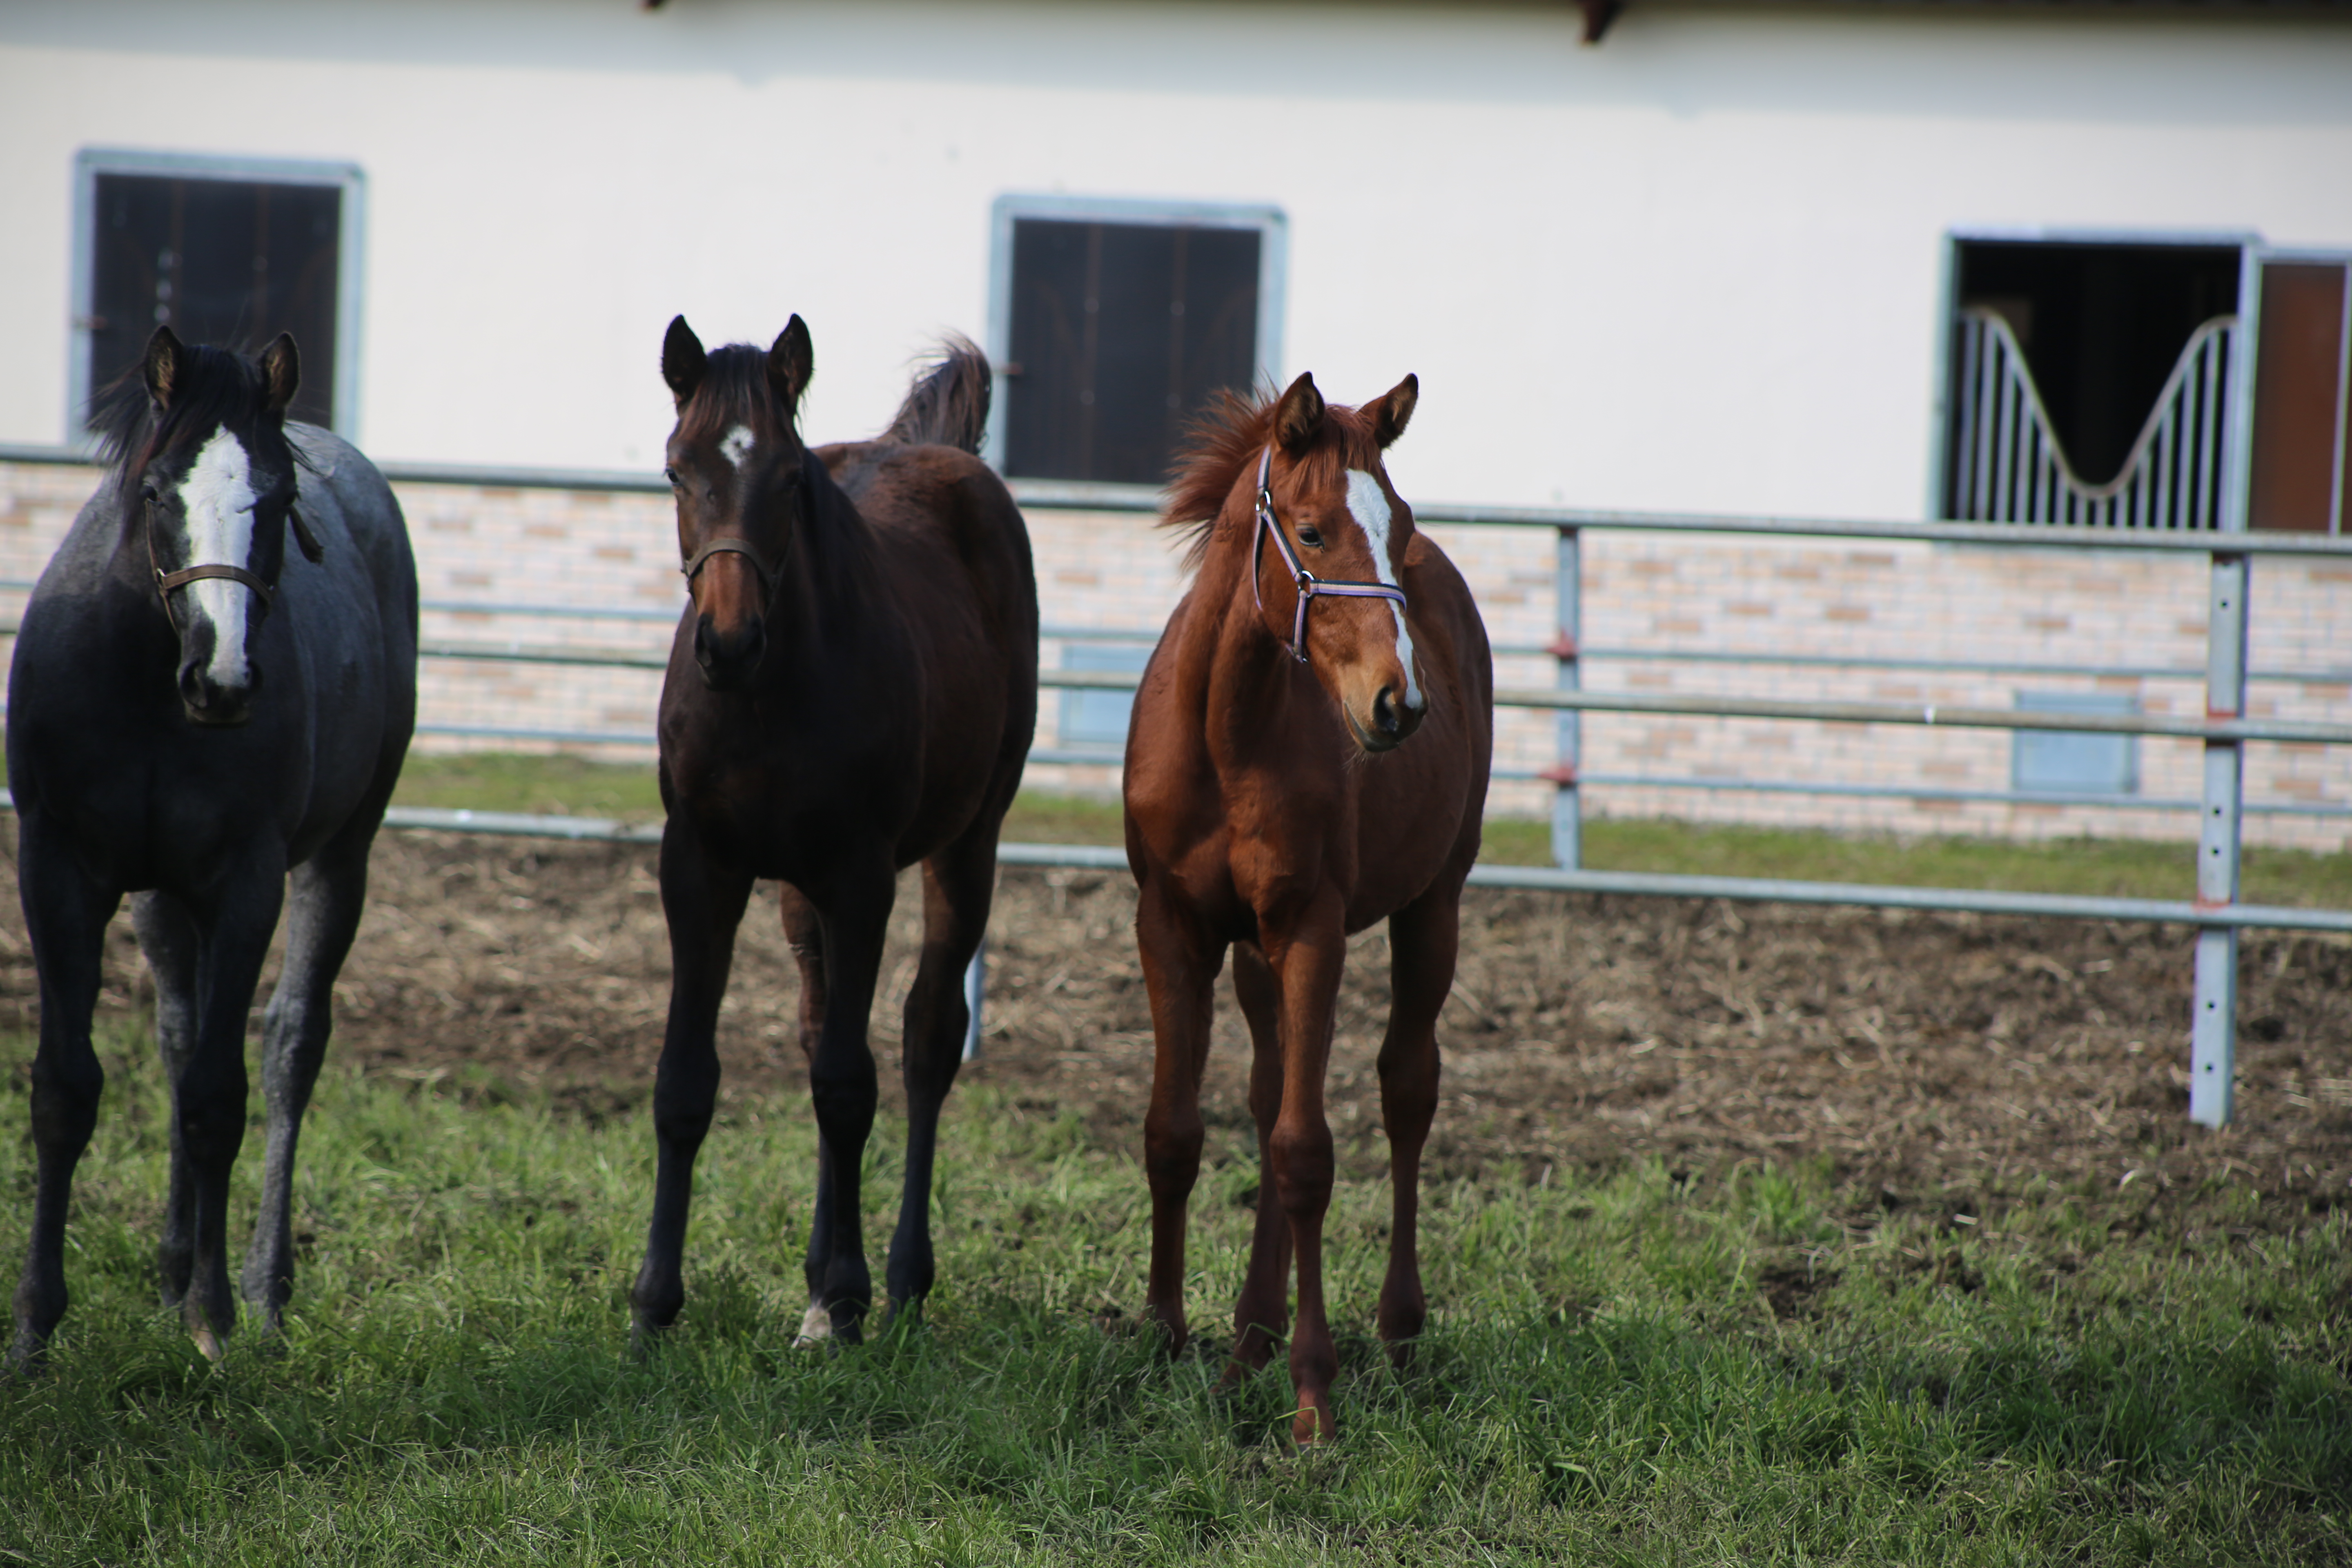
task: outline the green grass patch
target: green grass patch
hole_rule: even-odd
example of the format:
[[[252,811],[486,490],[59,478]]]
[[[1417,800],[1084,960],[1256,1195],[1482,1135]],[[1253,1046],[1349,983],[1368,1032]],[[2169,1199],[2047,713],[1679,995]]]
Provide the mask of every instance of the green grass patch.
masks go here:
[[[1596,869],[1719,875],[2182,900],[2194,894],[2194,845],[2083,838],[2028,842],[1958,837],[1916,838],[1653,820],[1596,819],[1583,826],[1584,863]],[[654,820],[662,813],[650,765],[593,763],[562,756],[467,753],[414,756],[404,772],[397,804]],[[2352,909],[2352,855],[2254,847],[2244,852],[2242,896],[2250,902]],[[1121,810],[1117,801],[1024,791],[1006,818],[1007,840],[1118,847],[1124,844]],[[1502,864],[1550,864],[1549,822],[1496,816],[1486,824],[1483,859]]]
[[[1328,1225],[1344,1436],[1332,1450],[1299,1455],[1283,1440],[1288,1386],[1279,1368],[1224,1395],[1213,1356],[1168,1363],[1097,1319],[1137,1307],[1148,1246],[1134,1138],[1097,1145],[1075,1118],[1002,1095],[966,1091],[950,1103],[938,1186],[940,1286],[920,1329],[842,1352],[793,1353],[814,1142],[803,1104],[730,1104],[700,1164],[684,1321],[650,1361],[627,1354],[625,1292],[640,1251],[653,1145],[644,1115],[601,1126],[489,1090],[328,1074],[306,1133],[299,1187],[302,1267],[284,1347],[206,1366],[153,1302],[150,1255],[164,1187],[167,1116],[142,1040],[119,1039],[99,1140],[83,1163],[68,1265],[76,1301],[46,1376],[0,1384],[0,1561],[45,1563],[2300,1563],[2352,1560],[2352,1210],[2264,1225],[2242,1186],[2183,1195],[2149,1231],[2123,1223],[2116,1196],[2030,1184],[1965,1226],[1836,1190],[1819,1170],[1745,1167],[1719,1184],[1640,1168],[1604,1181],[1465,1181],[1431,1189],[1423,1220],[1433,1327],[1409,1371],[1391,1373],[1369,1335],[1386,1243],[1383,1183],[1343,1181]],[[1193,1321],[1218,1338],[1241,1263],[1255,1174],[1240,1134],[1215,1131],[1194,1207]],[[868,1154],[869,1247],[878,1264],[898,1169],[898,1126],[886,1119]],[[0,1178],[19,1238],[32,1173],[25,1139],[0,1143]],[[5,1115],[24,1125],[26,1041],[3,1042]],[[236,1235],[250,1220],[258,1139],[237,1170]]]
[[[664,816],[654,769],[650,763],[610,763],[562,755],[478,752],[455,753],[412,753],[406,762],[393,802],[395,805],[551,815],[580,816],[631,821],[654,821]]]
[[[2029,841],[1959,837],[1903,837],[1646,819],[1585,822],[1582,829],[1583,862],[1592,868],[2160,899],[2186,899],[2194,896],[2195,845],[2086,837]],[[2250,902],[2352,909],[2352,854],[2249,847],[2242,863],[2242,898]],[[1514,818],[1489,818],[1482,858],[1505,864],[1550,864],[1549,823]]]

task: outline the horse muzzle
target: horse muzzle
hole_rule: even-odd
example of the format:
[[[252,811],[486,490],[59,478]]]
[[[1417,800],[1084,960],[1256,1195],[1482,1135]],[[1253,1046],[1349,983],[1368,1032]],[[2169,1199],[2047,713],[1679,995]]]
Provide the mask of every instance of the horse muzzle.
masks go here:
[[[243,686],[226,687],[215,680],[201,667],[193,664],[183,666],[178,676],[178,691],[187,717],[197,725],[216,728],[233,728],[246,724],[251,718],[253,691],[259,682],[257,674]]]
[[[763,621],[755,616],[732,632],[720,633],[708,614],[698,618],[694,640],[695,659],[707,687],[713,690],[728,691],[739,689],[757,671],[767,649]]]
[[[1425,715],[1425,709],[1406,706],[1394,687],[1383,685],[1374,696],[1369,715],[1360,718],[1350,704],[1341,706],[1350,731],[1362,752],[1376,754],[1396,749],[1417,730]]]

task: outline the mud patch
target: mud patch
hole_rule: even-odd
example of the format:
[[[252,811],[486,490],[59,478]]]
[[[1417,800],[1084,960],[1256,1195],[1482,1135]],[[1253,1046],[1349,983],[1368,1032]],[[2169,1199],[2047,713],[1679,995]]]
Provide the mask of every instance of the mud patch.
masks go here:
[[[2181,928],[1475,890],[1465,902],[1460,974],[1441,1024],[1445,1084],[1427,1163],[1438,1176],[1538,1183],[1549,1170],[1603,1171],[1644,1159],[1686,1174],[1810,1163],[1882,1212],[1977,1213],[1987,1198],[2048,1180],[2161,1207],[2184,1189],[2236,1182],[2301,1201],[2264,1211],[2302,1223],[2346,1201],[2352,1178],[2352,941],[2326,936],[2249,933],[2242,956],[2239,1123],[2217,1134],[2186,1121],[2190,932]],[[337,991],[336,1059],[478,1093],[545,1095],[591,1119],[637,1114],[652,1080],[667,996],[668,956],[648,848],[389,833],[378,842],[369,913]],[[1072,1112],[1111,1144],[1139,1144],[1153,1045],[1132,942],[1133,889],[1125,876],[1068,871],[1006,871],[993,922],[984,1052],[964,1081],[994,1084],[1034,1110]],[[726,1098],[799,1093],[797,978],[766,888],[744,922],[719,1037]],[[1385,1165],[1375,1058],[1389,997],[1386,937],[1376,929],[1352,942],[1330,1075],[1330,1115],[1348,1174],[1375,1177]],[[920,898],[903,887],[871,1035],[894,1100],[899,1004],[914,974]],[[1228,993],[1222,995],[1204,1109],[1213,1127],[1244,1129],[1247,1040]],[[35,1026],[35,978],[13,888],[0,900],[0,1026]],[[121,1017],[144,1011],[152,995],[124,916],[110,934],[102,1009]]]

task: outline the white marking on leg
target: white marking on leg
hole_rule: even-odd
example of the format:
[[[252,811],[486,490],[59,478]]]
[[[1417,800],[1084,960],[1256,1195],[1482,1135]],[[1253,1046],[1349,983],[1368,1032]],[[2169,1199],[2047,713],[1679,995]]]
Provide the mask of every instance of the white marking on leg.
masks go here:
[[[720,453],[739,471],[755,444],[754,434],[748,426],[739,424],[730,430],[720,444]]]
[[[1391,557],[1390,531],[1393,513],[1378,479],[1366,471],[1350,469],[1347,472],[1349,510],[1369,539],[1379,581],[1387,585],[1402,587]],[[1387,601],[1395,616],[1398,636],[1397,650],[1406,676],[1405,707],[1413,711],[1422,710],[1425,701],[1417,681],[1413,647],[1402,605]]]
[[[235,436],[224,426],[208,439],[179,486],[189,544],[189,565],[223,564],[250,570],[256,503],[248,455]],[[191,583],[183,590],[190,602],[190,619],[203,618],[214,628],[215,641],[207,673],[215,684],[233,690],[248,683],[245,644],[250,588],[232,580],[211,578]]]
[[[813,1298],[804,1315],[803,1323],[793,1342],[793,1349],[813,1349],[830,1339],[833,1333],[833,1323],[830,1312],[822,1303]]]

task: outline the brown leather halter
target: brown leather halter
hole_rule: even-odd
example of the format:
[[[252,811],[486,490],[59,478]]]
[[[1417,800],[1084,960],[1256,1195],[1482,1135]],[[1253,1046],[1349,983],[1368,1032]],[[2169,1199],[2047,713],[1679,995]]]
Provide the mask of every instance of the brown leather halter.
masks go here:
[[[247,568],[222,563],[202,563],[166,574],[155,558],[153,522],[152,517],[147,520],[146,534],[151,568],[156,588],[175,635],[181,630],[172,596],[177,590],[200,580],[215,579],[236,582],[258,595],[266,610],[274,603],[275,587]],[[298,545],[307,559],[317,563],[323,554],[321,544],[296,509],[289,507],[288,519]]]
[[[773,600],[780,574],[767,565],[747,541],[732,536],[723,536],[707,542],[680,570],[690,588],[699,572],[712,556],[722,553],[740,554],[749,562],[761,585],[761,604],[763,608]]]

